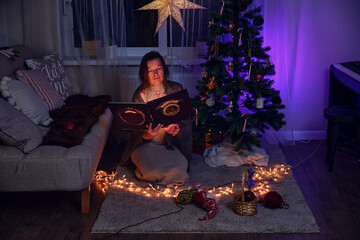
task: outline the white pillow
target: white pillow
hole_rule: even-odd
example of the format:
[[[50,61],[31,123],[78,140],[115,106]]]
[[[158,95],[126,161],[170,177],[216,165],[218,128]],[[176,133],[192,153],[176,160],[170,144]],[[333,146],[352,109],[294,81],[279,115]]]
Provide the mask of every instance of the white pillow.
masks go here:
[[[1,79],[0,85],[0,91],[3,97],[12,105],[17,109],[30,118],[34,123],[39,124],[46,126],[50,124],[52,120],[49,115],[49,113],[45,104],[40,97],[30,86],[23,82],[18,80],[14,80],[6,76]]]

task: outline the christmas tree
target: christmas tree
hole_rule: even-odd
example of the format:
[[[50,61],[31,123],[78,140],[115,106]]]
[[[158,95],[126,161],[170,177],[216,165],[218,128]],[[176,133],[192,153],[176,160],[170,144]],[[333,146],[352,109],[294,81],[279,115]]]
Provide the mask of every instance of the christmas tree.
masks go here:
[[[194,125],[194,140],[197,145],[204,145],[206,136],[212,137],[216,135],[229,136],[237,151],[243,149],[252,150],[253,145],[261,147],[260,139],[265,130],[271,128],[278,130],[285,124],[284,114],[278,110],[285,108],[279,95],[280,91],[271,88],[274,82],[269,77],[275,74],[275,67],[267,53],[271,47],[262,47],[263,39],[261,32],[264,21],[260,6],[254,6],[253,0],[221,0],[219,4],[219,12],[211,14],[209,25],[209,39],[207,43],[207,53],[206,62],[200,65],[205,68],[202,74],[202,79],[198,81],[196,88],[198,93],[192,100],[193,105],[196,109],[197,113],[196,123]]]

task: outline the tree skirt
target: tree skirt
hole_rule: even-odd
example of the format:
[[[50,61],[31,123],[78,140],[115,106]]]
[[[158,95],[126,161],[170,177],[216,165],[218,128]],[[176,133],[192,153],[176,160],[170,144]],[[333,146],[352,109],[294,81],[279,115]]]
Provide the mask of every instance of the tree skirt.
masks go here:
[[[144,233],[193,233],[204,232],[219,233],[223,232],[238,233],[314,233],[319,232],[319,228],[290,170],[288,174],[275,181],[269,182],[270,190],[277,191],[289,205],[288,209],[281,208],[275,209],[265,208],[261,203],[257,203],[257,214],[252,216],[239,216],[233,210],[233,194],[224,194],[219,198],[217,214],[209,220],[200,221],[199,218],[204,217],[208,212],[195,203],[180,205],[183,209],[176,205],[174,197],[167,197],[163,195],[164,189],[148,183],[137,180],[134,174],[134,169],[124,166],[118,168],[118,179],[127,179],[127,182],[131,182],[133,192],[114,186],[110,187],[91,233],[116,233],[122,228],[121,232]],[[187,189],[198,184],[203,184],[210,190],[214,190],[219,193],[227,188],[236,192],[240,190],[242,174],[244,170],[255,166],[223,167],[211,167],[202,161],[202,156],[194,154],[190,167],[190,178],[183,187],[168,192],[174,194],[182,189]],[[263,147],[269,156],[269,165],[263,168],[267,170],[281,164],[287,164],[280,148],[276,145],[271,145],[263,143]],[[144,188],[148,189],[146,193],[142,192]],[[217,187],[225,184],[221,189]]]

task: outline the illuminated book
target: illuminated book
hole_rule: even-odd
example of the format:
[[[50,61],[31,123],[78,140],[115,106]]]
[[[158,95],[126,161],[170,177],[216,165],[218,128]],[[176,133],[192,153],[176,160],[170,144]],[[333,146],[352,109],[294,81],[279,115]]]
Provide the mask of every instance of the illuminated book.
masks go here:
[[[152,123],[153,128],[157,126],[159,123],[165,126],[182,121],[183,120],[191,118],[194,114],[193,108],[187,91],[186,89],[182,90],[154,100],[146,103],[130,102],[110,102],[109,106],[113,114],[116,125],[122,129],[146,129],[149,123]]]

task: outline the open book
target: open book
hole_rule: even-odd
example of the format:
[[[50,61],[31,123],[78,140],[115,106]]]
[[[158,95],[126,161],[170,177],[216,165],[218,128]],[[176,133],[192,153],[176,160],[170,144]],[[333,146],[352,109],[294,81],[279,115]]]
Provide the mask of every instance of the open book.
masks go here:
[[[159,123],[165,126],[190,118],[194,115],[193,109],[187,90],[185,89],[174,93],[154,100],[146,103],[128,102],[110,102],[109,106],[114,116],[114,120],[118,127],[122,129],[146,129],[148,124],[152,123],[152,127],[156,127]]]

